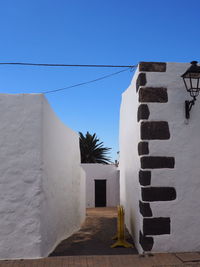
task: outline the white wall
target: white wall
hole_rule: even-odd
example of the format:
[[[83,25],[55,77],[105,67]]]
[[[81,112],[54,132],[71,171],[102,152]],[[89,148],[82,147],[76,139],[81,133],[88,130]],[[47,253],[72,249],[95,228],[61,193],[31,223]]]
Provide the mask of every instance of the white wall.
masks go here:
[[[133,236],[136,247],[140,250],[139,239],[139,233],[141,226],[141,220],[139,212],[139,208],[140,188],[138,178],[138,172],[140,168],[139,156],[138,155],[137,148],[139,140],[139,126],[137,122],[137,110],[139,105],[137,101],[137,96],[135,86],[137,75],[137,71],[134,77],[129,88],[123,93],[120,111],[120,134],[119,132],[120,152],[119,166],[120,172],[120,204],[124,206],[125,210],[125,222],[127,227],[129,231]]]
[[[168,63],[166,74],[159,75],[159,83],[165,85],[168,89],[168,102],[164,105],[160,104],[150,104],[150,119],[155,120],[167,120],[169,123],[171,137],[169,141],[151,141],[149,149],[152,155],[158,154],[161,155],[168,154],[175,157],[175,169],[162,171],[157,170],[153,170],[152,180],[152,184],[157,186],[164,185],[175,186],[177,193],[177,199],[171,202],[162,203],[151,203],[152,212],[156,216],[169,216],[171,219],[172,235],[158,236],[154,238],[155,244],[153,248],[154,251],[200,251],[200,229],[199,225],[200,217],[200,200],[199,196],[200,188],[200,141],[199,137],[200,125],[199,110],[200,112],[200,104],[198,98],[191,112],[191,117],[187,123],[185,117],[184,102],[191,98],[186,91],[181,76],[191,64],[175,63]],[[154,84],[158,84],[158,74],[147,74],[148,85]]]
[[[80,204],[84,193],[83,188],[85,181],[80,166],[79,135],[60,122],[51,108],[45,98],[43,98],[43,151],[42,155],[43,161],[43,176],[42,185],[44,194],[43,198],[41,216],[41,226],[42,242],[41,246],[42,254],[46,256],[59,242],[69,236],[79,228],[80,224],[83,220],[84,206],[82,212],[80,210]]]
[[[95,180],[107,180],[106,183],[106,199],[107,201],[106,206],[110,207],[115,206],[119,204],[119,172],[114,164],[110,165],[102,164],[88,164],[84,163],[86,164],[81,164],[82,168],[85,170],[86,176],[86,207],[88,208],[95,207]]]
[[[47,256],[59,241],[67,237],[74,231],[78,229],[84,218],[84,206],[81,202],[84,198],[84,174],[80,167],[80,163],[78,135],[63,125],[55,115],[49,106],[43,95],[35,94],[12,95],[0,94],[0,122],[0,144],[1,148],[0,153],[0,252],[0,259],[29,258],[35,258]]]
[[[40,95],[12,95],[0,94],[0,158],[0,259],[31,257],[38,257],[40,254],[40,244],[41,240],[40,231],[40,206],[41,184],[42,175],[41,168],[41,147],[42,143],[41,132],[42,119],[41,114],[42,104]]]
[[[152,202],[150,204],[153,213],[153,217],[170,217],[171,221],[171,233],[168,235],[162,235],[154,236],[153,252],[200,251],[200,229],[199,225],[200,217],[200,199],[199,195],[200,189],[200,140],[199,136],[200,128],[200,101],[198,98],[191,112],[191,117],[188,122],[185,120],[184,101],[190,99],[189,95],[186,91],[181,76],[191,64],[180,63],[167,63],[167,68],[166,72],[146,72],[147,84],[144,86],[155,87],[163,86],[167,88],[168,96],[168,103],[147,103],[150,111],[149,121],[166,121],[169,123],[170,135],[170,140],[149,140],[149,156],[171,156],[175,158],[175,169],[155,169],[151,170],[152,175],[151,186],[167,186],[176,188],[177,197],[174,201]],[[138,249],[141,253],[142,250],[138,242],[138,233],[142,226],[142,217],[138,211],[138,201],[140,197],[140,187],[138,183],[138,172],[140,168],[139,157],[137,154],[137,145],[139,141],[139,123],[136,122],[138,102],[138,96],[136,93],[135,81],[138,75],[138,69],[130,86],[123,95],[120,118],[120,151],[121,195],[121,199],[126,209],[126,222],[134,237]]]

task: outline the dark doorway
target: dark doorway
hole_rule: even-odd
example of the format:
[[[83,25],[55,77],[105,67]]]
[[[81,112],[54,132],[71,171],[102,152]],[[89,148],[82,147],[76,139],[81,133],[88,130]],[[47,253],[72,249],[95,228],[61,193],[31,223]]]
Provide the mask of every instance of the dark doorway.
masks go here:
[[[95,207],[106,207],[106,180],[95,180]]]

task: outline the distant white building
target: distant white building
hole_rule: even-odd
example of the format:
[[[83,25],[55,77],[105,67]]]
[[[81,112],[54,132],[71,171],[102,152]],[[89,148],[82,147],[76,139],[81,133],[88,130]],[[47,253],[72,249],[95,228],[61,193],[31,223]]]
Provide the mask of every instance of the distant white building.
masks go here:
[[[81,164],[82,168],[85,170],[86,176],[86,206],[87,208],[96,207],[110,207],[115,206],[119,204],[119,171],[115,165],[113,164],[109,165],[103,164]]]

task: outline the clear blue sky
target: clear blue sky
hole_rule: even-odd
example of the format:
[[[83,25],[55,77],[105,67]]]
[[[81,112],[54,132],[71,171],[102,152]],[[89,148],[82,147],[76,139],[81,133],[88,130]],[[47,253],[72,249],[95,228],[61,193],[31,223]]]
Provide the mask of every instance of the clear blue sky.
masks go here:
[[[133,65],[141,61],[189,62],[193,60],[199,60],[200,46],[200,0],[191,1],[181,0],[95,0],[0,0],[0,34],[1,38],[0,45],[0,62],[24,62],[80,64],[96,64]],[[106,146],[111,147],[113,159],[117,157],[118,145],[118,135],[119,111],[122,92],[127,88],[130,83],[133,73],[127,71],[116,76],[91,84],[74,88],[58,93],[46,95],[50,104],[63,122],[76,131],[96,133]],[[11,66],[0,66],[0,92],[7,93],[29,93],[57,89],[97,78],[122,69],[105,69],[59,68]]]

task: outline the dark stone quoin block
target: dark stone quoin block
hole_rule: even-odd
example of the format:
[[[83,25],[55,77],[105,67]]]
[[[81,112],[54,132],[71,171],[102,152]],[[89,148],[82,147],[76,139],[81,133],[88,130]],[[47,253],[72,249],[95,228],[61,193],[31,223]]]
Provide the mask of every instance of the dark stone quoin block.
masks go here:
[[[149,203],[145,203],[141,201],[139,201],[139,205],[140,213],[141,213],[143,217],[151,217],[153,216],[151,208]]]
[[[166,72],[166,63],[164,62],[140,62],[139,65],[139,71],[152,72]]]
[[[158,201],[171,201],[175,199],[176,199],[176,192],[175,188],[171,187],[148,187],[144,188],[141,188],[142,192],[142,200],[145,201],[151,201],[149,202]]]
[[[142,155],[149,154],[149,151],[148,142],[139,142],[138,145],[138,155]]]
[[[168,122],[164,121],[144,121],[142,122],[141,123],[141,127],[140,125],[141,131],[141,139],[144,140],[166,140],[170,138],[170,133],[169,129]]]
[[[136,90],[137,92],[140,86],[145,86],[147,81],[146,78],[146,74],[144,73],[140,73],[138,76],[138,77],[136,81]]]
[[[138,123],[140,120],[147,120],[149,118],[150,112],[147,104],[142,104],[138,107],[137,118]]]
[[[140,158],[141,162],[141,168],[144,169],[152,169],[169,168],[174,168],[175,162],[175,161],[174,157],[161,157],[145,156]]]
[[[154,241],[152,237],[145,237],[140,230],[139,241],[139,242],[141,246],[144,251],[151,251],[153,247]]]
[[[143,221],[143,234],[146,235],[157,235],[170,234],[170,218],[159,217],[157,218],[144,218]]]
[[[144,171],[140,170],[139,173],[139,179],[140,185],[145,186],[150,185],[151,183],[151,171]]]
[[[163,87],[141,87],[139,91],[139,102],[143,102],[164,103],[168,102],[168,98],[167,89]]]

